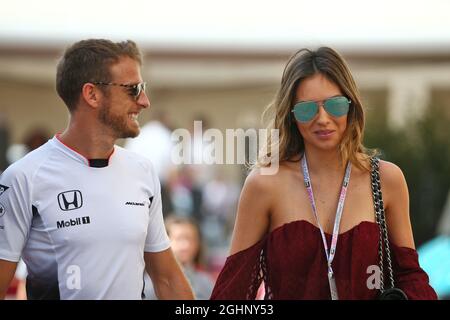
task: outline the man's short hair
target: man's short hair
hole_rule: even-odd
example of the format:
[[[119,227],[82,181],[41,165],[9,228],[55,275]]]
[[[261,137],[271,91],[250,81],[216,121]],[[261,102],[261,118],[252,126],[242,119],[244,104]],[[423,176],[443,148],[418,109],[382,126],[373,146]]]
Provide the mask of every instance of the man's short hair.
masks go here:
[[[135,42],[129,40],[117,43],[104,39],[90,39],[80,41],[67,48],[59,62],[57,67],[56,84],[56,89],[58,94],[67,106],[70,112],[74,111],[79,100],[82,88],[85,83],[98,81],[107,82],[111,82],[110,66],[115,63],[122,57],[127,56],[142,64],[142,56]]]

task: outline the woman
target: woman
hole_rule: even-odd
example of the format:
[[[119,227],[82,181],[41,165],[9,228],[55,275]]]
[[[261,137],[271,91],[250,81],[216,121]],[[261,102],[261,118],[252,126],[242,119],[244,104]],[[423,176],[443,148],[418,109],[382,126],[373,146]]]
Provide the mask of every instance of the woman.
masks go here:
[[[271,161],[271,157],[279,156],[280,166],[276,175],[263,175],[261,169],[267,162],[258,164],[249,175],[242,190],[229,257],[218,278],[211,299],[254,299],[263,279],[266,299],[376,299],[379,294],[376,283],[372,283],[370,278],[379,263],[378,246],[380,235],[375,216],[371,185],[371,157],[375,154],[363,147],[364,114],[360,97],[351,73],[342,57],[332,49],[323,46],[316,51],[300,50],[288,62],[282,77],[281,86],[268,110],[274,113],[269,129],[279,129],[279,141],[277,146],[268,141],[266,160]],[[436,299],[436,294],[428,283],[428,277],[419,266],[409,217],[408,192],[405,179],[399,167],[386,161],[380,161],[379,168],[396,285],[405,292],[409,299]],[[269,152],[278,146],[279,154]]]

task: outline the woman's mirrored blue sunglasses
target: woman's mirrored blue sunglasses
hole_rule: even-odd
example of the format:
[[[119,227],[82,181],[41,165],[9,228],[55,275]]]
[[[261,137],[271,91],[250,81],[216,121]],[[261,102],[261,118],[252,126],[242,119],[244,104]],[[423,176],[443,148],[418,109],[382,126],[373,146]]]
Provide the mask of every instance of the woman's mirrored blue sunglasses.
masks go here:
[[[349,108],[351,101],[347,97],[341,96],[337,96],[324,100],[322,104],[327,113],[335,117],[340,117],[345,115],[349,112]],[[305,102],[300,102],[295,105],[292,111],[294,114],[296,120],[300,122],[308,122],[312,120],[317,114],[319,109],[319,102],[313,101],[307,101]]]

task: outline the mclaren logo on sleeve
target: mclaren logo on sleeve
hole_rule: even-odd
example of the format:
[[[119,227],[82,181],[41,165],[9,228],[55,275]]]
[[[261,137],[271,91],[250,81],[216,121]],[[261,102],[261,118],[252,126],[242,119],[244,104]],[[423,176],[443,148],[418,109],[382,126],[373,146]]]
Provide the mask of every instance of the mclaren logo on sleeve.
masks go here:
[[[141,202],[126,202],[125,205],[140,206],[145,206],[145,203]]]
[[[72,190],[64,192],[58,194],[58,201],[60,209],[64,211],[67,211],[81,208],[83,204],[82,193],[78,190]]]
[[[0,184],[0,197],[8,188],[9,190],[9,187],[4,185]]]

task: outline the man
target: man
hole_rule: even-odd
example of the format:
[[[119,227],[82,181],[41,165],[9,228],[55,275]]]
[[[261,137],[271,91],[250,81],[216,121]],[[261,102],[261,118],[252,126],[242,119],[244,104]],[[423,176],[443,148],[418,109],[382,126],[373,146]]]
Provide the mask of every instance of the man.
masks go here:
[[[0,298],[4,296],[21,256],[28,267],[27,290],[29,299],[141,299],[144,285],[144,268],[151,277],[159,299],[193,299],[193,293],[172,252],[162,218],[160,186],[157,174],[148,160],[114,145],[116,139],[138,136],[139,132],[138,114],[150,105],[140,73],[141,56],[135,43],[131,41],[116,43],[106,40],[82,40],[67,49],[57,68],[56,87],[58,93],[69,109],[70,117],[69,124],[65,131],[12,165],[0,177]]]

